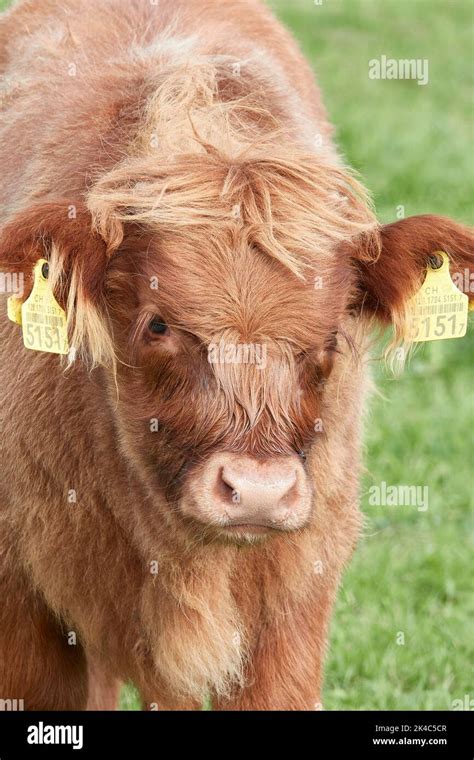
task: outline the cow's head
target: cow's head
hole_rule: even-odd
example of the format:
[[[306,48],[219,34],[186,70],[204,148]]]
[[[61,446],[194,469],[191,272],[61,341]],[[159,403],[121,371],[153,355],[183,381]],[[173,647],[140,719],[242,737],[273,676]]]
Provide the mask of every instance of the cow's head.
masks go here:
[[[35,260],[46,253],[51,259],[52,283],[69,312],[73,345],[106,372],[117,432],[128,459],[172,523],[209,539],[244,540],[302,529],[311,518],[314,488],[305,463],[316,445],[330,375],[357,343],[355,326],[374,316],[400,326],[405,303],[421,282],[429,254],[440,248],[450,253],[454,267],[473,269],[473,237],[469,230],[441,217],[415,217],[383,227],[376,226],[360,186],[345,172],[305,156],[246,159],[226,164],[211,152],[206,155],[177,157],[152,170],[148,161],[124,165],[104,176],[88,195],[87,207],[68,201],[41,204],[18,215],[4,228],[0,243],[1,266],[30,273]]]

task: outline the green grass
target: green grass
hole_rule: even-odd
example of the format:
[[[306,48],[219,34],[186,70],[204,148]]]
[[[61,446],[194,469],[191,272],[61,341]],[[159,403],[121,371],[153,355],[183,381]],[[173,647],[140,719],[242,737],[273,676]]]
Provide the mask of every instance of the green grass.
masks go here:
[[[381,221],[394,220],[397,205],[404,205],[406,215],[436,211],[454,214],[459,220],[472,221],[474,174],[472,161],[468,163],[472,122],[473,47],[472,43],[473,17],[472,3],[462,0],[328,0],[318,7],[310,0],[273,0],[271,4],[288,27],[292,29],[317,74],[331,118],[337,129],[338,139],[349,162],[360,171],[374,195]],[[422,86],[411,80],[374,81],[368,78],[368,60],[382,56],[397,58],[429,59],[429,84]]]
[[[334,618],[326,678],[325,709],[449,709],[454,701],[469,693],[472,685],[468,667],[473,654],[469,619],[473,612],[470,561],[472,554],[472,515],[470,509],[472,489],[472,464],[469,454],[473,418],[472,397],[472,359],[474,342],[472,334],[462,341],[429,344],[417,354],[401,377],[395,380],[378,371],[379,387],[384,396],[373,399],[367,426],[366,449],[367,474],[364,480],[363,509],[368,519],[365,535],[345,576]],[[411,507],[369,507],[367,492],[369,487],[382,481],[391,484],[417,484],[429,487],[429,507],[425,513]],[[397,632],[404,632],[404,645],[397,644]]]
[[[469,567],[472,554],[472,459],[469,454],[474,419],[472,362],[474,342],[472,331],[466,339],[427,344],[417,352],[402,377],[392,378],[377,361],[373,367],[382,395],[373,397],[367,420],[366,463],[362,503],[367,519],[366,533],[344,578],[335,613],[327,665],[324,701],[326,709],[450,709],[454,700],[470,693],[469,664],[473,657],[469,619],[473,609]],[[471,224],[474,172],[470,141],[472,125],[472,4],[463,0],[323,0],[321,7],[308,0],[275,0],[271,4],[295,34],[318,75],[326,103],[346,157],[359,170],[373,194],[381,221],[395,220],[397,206],[404,205],[406,215],[429,212],[448,215]],[[381,55],[397,58],[429,58],[430,82],[424,88],[413,81],[372,81],[367,77],[368,61]],[[429,509],[423,513],[412,507],[376,507],[368,505],[367,490],[382,481],[391,484],[412,484],[429,486]],[[138,709],[138,698],[130,687],[122,694],[122,709]],[[403,632],[405,644],[397,644],[397,633]]]

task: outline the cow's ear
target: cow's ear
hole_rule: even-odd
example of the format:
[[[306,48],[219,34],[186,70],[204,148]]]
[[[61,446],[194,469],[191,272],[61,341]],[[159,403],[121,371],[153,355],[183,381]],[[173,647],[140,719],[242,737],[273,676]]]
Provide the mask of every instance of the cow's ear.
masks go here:
[[[472,299],[474,299],[474,231],[447,218],[430,215],[419,215],[380,227],[372,233],[363,236],[354,242],[350,254],[355,264],[357,287],[353,306],[365,315],[374,316],[383,323],[393,323],[400,335],[402,331],[407,301],[416,293],[424,279],[430,257],[437,251],[444,251],[449,255],[451,275],[456,285]]]
[[[11,217],[0,230],[0,271],[22,274],[25,282],[23,301],[28,295],[32,286],[32,273],[36,260],[46,258],[50,264],[50,282],[57,299],[66,310],[71,345],[91,359],[93,363],[103,363],[110,352],[110,339],[106,336],[102,317],[106,268],[110,257],[120,241],[115,240],[113,244],[106,240],[94,229],[91,215],[84,204],[63,200],[35,204]]]

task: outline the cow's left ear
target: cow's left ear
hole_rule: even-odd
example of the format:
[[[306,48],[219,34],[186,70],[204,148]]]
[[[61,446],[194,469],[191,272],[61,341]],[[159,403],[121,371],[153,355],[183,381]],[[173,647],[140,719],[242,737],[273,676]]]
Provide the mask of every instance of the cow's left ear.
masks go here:
[[[93,228],[92,217],[85,205],[67,200],[60,200],[34,204],[13,216],[0,230],[0,268],[5,271],[21,272],[29,279],[35,263],[40,258],[48,258],[52,265],[61,269],[65,282],[73,277],[81,283],[81,288],[87,297],[95,298],[99,295],[108,258],[108,244]]]
[[[0,230],[0,271],[23,274],[25,285],[23,298],[27,297],[31,289],[33,268],[38,259],[45,258],[50,262],[50,279],[56,298],[66,310],[68,318],[68,330],[72,345],[92,359],[92,363],[102,363],[109,350],[106,344],[108,340],[104,332],[101,312],[103,308],[104,284],[107,262],[121,240],[107,241],[94,229],[92,217],[84,203],[72,203],[69,199],[36,203],[12,216]]]
[[[419,215],[380,227],[372,233],[363,236],[355,241],[349,254],[356,267],[357,290],[353,306],[364,314],[375,317],[384,323],[392,323],[399,328],[404,316],[406,303],[418,290],[424,279],[430,257],[437,251],[444,251],[449,255],[451,275],[457,286],[474,301],[474,230],[443,217],[431,215]]]

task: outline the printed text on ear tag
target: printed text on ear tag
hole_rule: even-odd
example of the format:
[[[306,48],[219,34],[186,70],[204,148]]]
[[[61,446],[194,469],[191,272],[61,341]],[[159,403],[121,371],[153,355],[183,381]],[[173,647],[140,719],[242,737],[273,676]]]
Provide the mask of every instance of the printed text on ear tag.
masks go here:
[[[460,291],[454,284],[450,276],[449,259],[445,252],[436,252],[432,258],[433,262],[442,261],[438,269],[428,264],[426,277],[419,291],[408,303],[408,318],[406,339],[412,342],[421,342],[463,337],[466,333],[468,317],[468,296]]]
[[[59,354],[68,354],[68,346],[66,314],[56,300],[48,281],[48,262],[41,258],[34,267],[34,282],[32,292],[21,308],[23,337],[25,347],[33,350]]]

